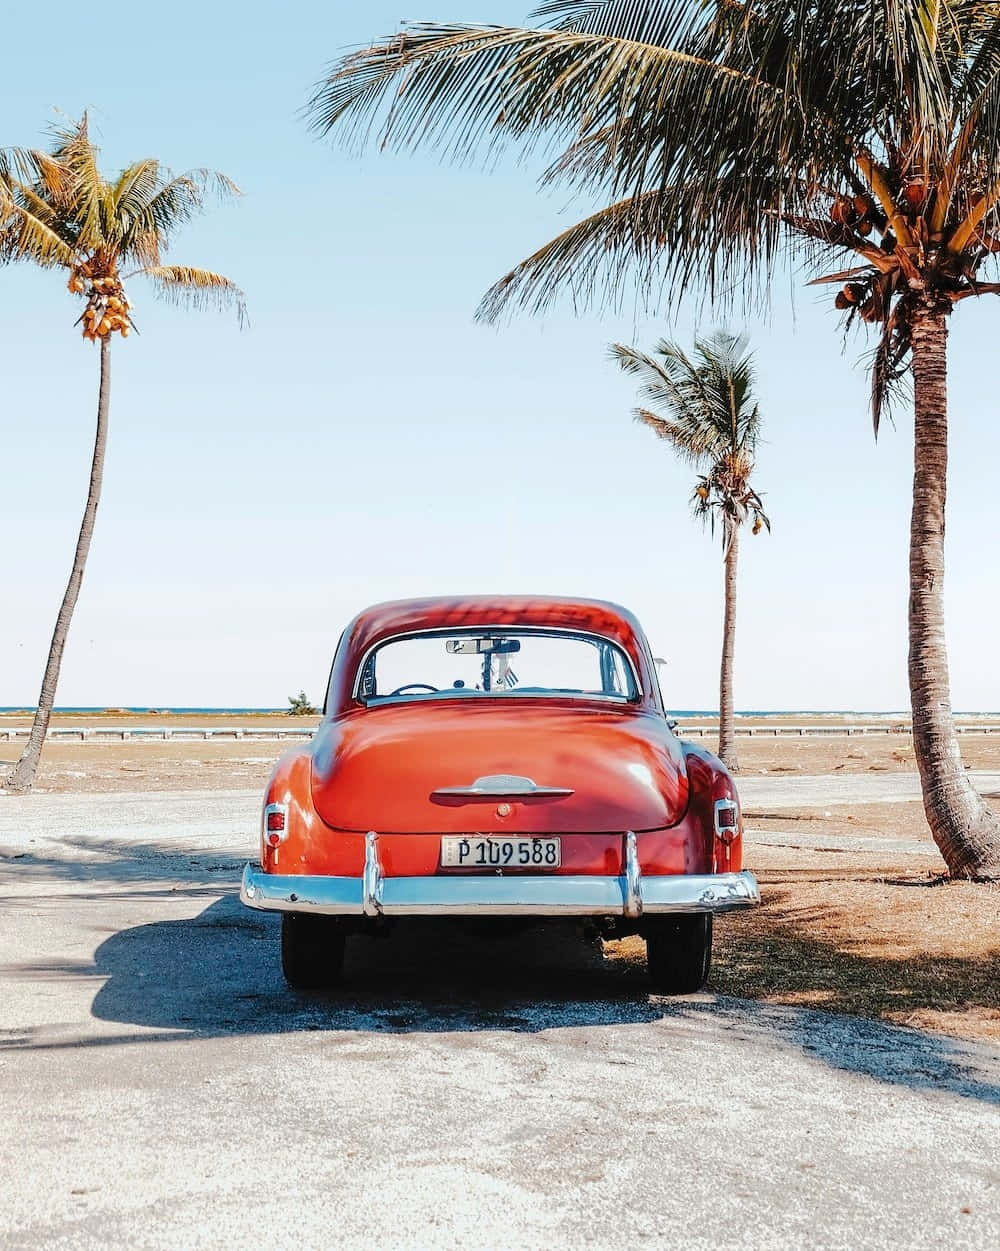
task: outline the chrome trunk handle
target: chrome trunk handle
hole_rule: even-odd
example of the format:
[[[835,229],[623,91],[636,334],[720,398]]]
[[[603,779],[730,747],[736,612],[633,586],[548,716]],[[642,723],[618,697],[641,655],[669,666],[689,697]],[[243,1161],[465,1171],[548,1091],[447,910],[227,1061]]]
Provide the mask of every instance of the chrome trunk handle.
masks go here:
[[[515,775],[502,774],[484,776],[474,780],[471,784],[436,788],[431,795],[450,797],[460,796],[473,797],[514,797],[569,796],[575,792],[570,788],[546,786],[539,786],[531,778]]]

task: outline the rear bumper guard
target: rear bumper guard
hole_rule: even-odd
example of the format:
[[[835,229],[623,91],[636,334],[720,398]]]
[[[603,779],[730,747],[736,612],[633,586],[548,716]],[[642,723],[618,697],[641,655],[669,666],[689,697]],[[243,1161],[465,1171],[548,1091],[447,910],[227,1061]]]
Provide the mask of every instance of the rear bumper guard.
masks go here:
[[[635,833],[629,832],[624,837],[624,874],[615,876],[496,874],[384,877],[379,859],[377,834],[367,834],[364,873],[359,877],[270,874],[249,863],[243,873],[240,896],[243,903],[256,909],[352,916],[411,915],[583,916],[620,915],[635,919],[650,913],[716,913],[751,907],[761,901],[757,880],[750,871],[704,875],[643,875],[639,867]]]

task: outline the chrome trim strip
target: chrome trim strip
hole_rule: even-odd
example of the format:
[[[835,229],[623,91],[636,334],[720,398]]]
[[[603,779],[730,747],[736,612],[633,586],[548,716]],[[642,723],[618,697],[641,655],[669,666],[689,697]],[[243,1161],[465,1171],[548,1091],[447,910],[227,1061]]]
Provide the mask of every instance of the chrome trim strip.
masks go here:
[[[362,890],[364,915],[373,917],[381,915],[383,909],[382,904],[383,878],[382,868],[378,856],[376,832],[370,831],[366,835],[366,851]]]
[[[571,796],[574,792],[571,788],[544,786],[539,786],[531,778],[520,776],[503,774],[484,776],[476,779],[471,784],[464,786],[439,787],[431,792],[432,796],[506,797]]]
[[[468,623],[461,626],[449,627],[431,627],[387,636],[370,645],[359,660],[352,686],[351,699],[356,702],[363,702],[359,692],[361,679],[366,663],[373,652],[391,642],[420,637],[437,635],[443,637],[471,630],[487,633],[508,631],[525,634],[556,635],[565,634],[595,639],[613,646],[623,655],[628,664],[635,686],[636,696],[633,700],[626,696],[590,695],[585,698],[620,703],[630,707],[641,703],[646,694],[640,682],[637,667],[625,647],[614,639],[592,631],[569,627],[520,626],[511,622],[503,625],[481,623]],[[554,698],[554,691],[538,692],[537,698]],[[479,692],[480,697],[489,698],[487,693]]]
[[[554,916],[629,915],[629,876],[581,875],[445,875],[422,877],[383,877],[379,868],[375,835],[366,838],[366,869],[364,878],[269,874],[248,863],[244,870],[240,894],[243,904],[263,910],[310,912],[359,917],[366,915],[523,915]],[[720,912],[749,907],[761,902],[758,884],[752,872],[705,875],[643,875],[635,883],[643,914]]]
[[[642,876],[638,858],[636,837],[634,831],[627,831],[624,837],[625,891],[624,916],[635,919],[639,918],[643,913]]]

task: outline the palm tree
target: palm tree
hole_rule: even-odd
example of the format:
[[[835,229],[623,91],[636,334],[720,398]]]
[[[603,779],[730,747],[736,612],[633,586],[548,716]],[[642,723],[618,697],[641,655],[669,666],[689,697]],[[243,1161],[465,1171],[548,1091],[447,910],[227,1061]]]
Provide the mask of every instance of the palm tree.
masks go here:
[[[137,275],[149,279],[159,294],[189,304],[234,304],[243,320],[243,293],[227,278],[211,271],[163,263],[162,256],[174,231],[201,209],[210,187],[224,195],[239,193],[232,181],[202,170],[172,177],[156,159],[143,159],[129,166],[113,181],[106,181],[97,168],[98,151],[90,140],[86,114],[80,122],[54,129],[52,151],[22,153],[0,165],[0,263],[26,262],[67,269],[69,291],[85,301],[80,318],[84,338],[100,346],[100,377],[96,434],[88,495],[69,581],[58,613],[29,740],[22,755],[5,782],[11,790],[27,792],[33,784],[54,701],[63,652],[89,552],[102,485],[109,416],[112,334],[127,337],[134,325],[124,283]]]
[[[733,676],[737,571],[740,527],[752,517],[754,535],[771,526],[760,497],[750,484],[762,421],[753,390],[756,375],[747,339],[719,330],[706,339],[695,338],[694,361],[677,345],[661,339],[651,355],[621,344],[613,344],[610,351],[623,370],[643,380],[640,397],[659,411],[640,406],[634,415],[694,467],[701,470],[691,501],[694,514],[715,531],[716,519],[720,522],[724,563],[724,620],[720,678],[719,755],[733,773],[739,771],[734,728]]]
[[[779,258],[840,286],[836,306],[877,333],[871,375],[875,426],[897,381],[913,377],[915,458],[910,557],[909,674],[915,747],[928,823],[953,876],[1000,879],[1000,825],[965,776],[951,712],[943,617],[944,536],[947,450],[946,346],[952,312],[958,302],[1000,289],[982,274],[1000,248],[1000,14],[992,0],[704,0],[548,0],[537,12],[545,28],[417,24],[334,63],[309,105],[315,130],[405,147],[431,143],[460,159],[513,142],[526,151],[539,141],[560,149],[542,181],[567,185],[602,204],[503,276],[486,296],[479,314],[492,319],[514,305],[540,311],[560,292],[580,303],[616,304],[630,274],[651,306],[673,305],[693,287],[722,302],[763,299]]]

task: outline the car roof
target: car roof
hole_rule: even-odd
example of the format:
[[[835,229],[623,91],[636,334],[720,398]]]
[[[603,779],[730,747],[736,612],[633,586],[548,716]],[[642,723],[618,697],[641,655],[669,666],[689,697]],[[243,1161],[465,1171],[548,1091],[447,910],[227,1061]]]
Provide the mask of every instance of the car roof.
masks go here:
[[[328,699],[328,709],[343,710],[350,701],[349,689],[361,660],[374,646],[391,637],[425,631],[500,626],[564,629],[592,633],[621,644],[636,664],[645,700],[654,698],[655,683],[650,676],[651,658],[642,628],[635,616],[622,606],[609,601],[586,598],[537,595],[454,595],[396,600],[373,605],[357,615],[345,630],[336,658]]]
[[[628,610],[612,602],[585,598],[515,595],[476,595],[472,596],[442,596],[389,601],[372,606],[356,616],[347,631],[352,650],[366,651],[381,639],[418,630],[472,628],[497,625],[585,630],[624,642],[643,635],[638,621]]]

